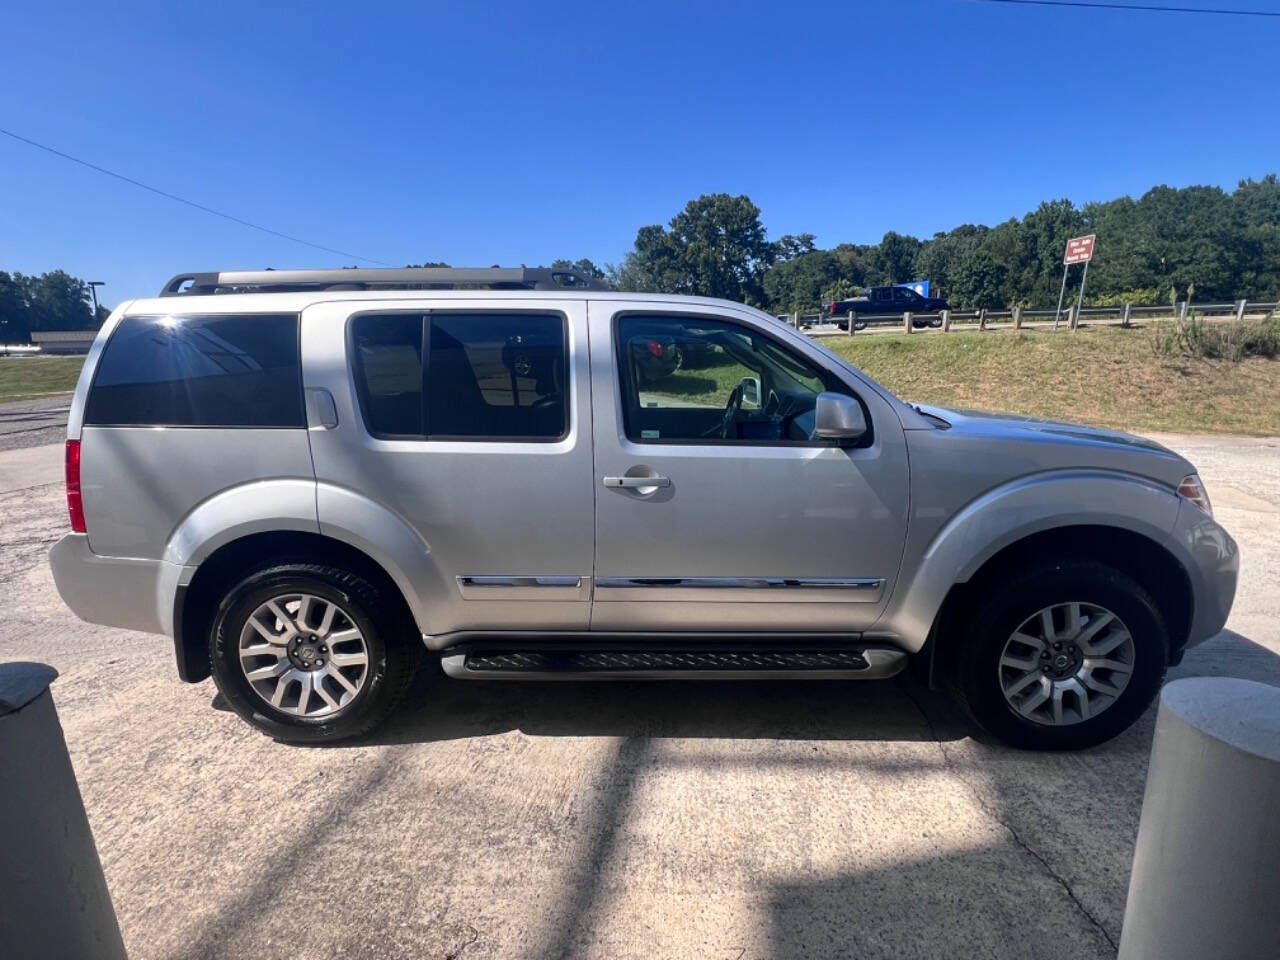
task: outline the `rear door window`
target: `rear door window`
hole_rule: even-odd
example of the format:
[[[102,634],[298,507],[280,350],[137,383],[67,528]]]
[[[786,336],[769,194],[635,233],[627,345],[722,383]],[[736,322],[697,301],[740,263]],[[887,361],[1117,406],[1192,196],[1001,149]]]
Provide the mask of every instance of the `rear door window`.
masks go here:
[[[568,348],[565,318],[560,314],[512,313],[454,313],[361,315],[352,320],[352,359],[366,425],[372,435],[389,438],[444,439],[487,441],[553,441],[565,437],[568,427]]]
[[[86,425],[222,427],[305,427],[299,352],[298,315],[254,315],[131,316],[123,319],[109,339],[97,366],[86,405]]]
[[[386,437],[419,437],[423,431],[423,377],[422,362],[423,318],[420,314],[361,315],[352,321],[353,365],[362,397],[362,403],[366,424],[371,434]]]

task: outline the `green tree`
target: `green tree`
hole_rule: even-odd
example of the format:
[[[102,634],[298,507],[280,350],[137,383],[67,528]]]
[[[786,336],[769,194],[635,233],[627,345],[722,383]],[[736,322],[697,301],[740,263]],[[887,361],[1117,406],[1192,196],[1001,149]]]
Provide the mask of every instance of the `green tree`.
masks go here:
[[[764,303],[763,276],[775,257],[774,245],[768,243],[758,208],[745,196],[710,194],[689,202],[670,222],[666,230],[660,224],[640,228],[634,246],[615,276],[620,288],[717,297],[756,304]]]
[[[816,236],[810,232],[796,235],[787,234],[782,236],[774,245],[774,262],[792,260],[805,254],[814,252],[816,248]]]
[[[916,279],[915,261],[922,244],[917,238],[888,230],[871,256],[871,265],[875,282],[887,284],[902,283]]]
[[[0,272],[0,339],[11,342],[25,342],[31,332],[97,329],[110,312],[101,307],[96,318],[91,310],[89,287],[84,281],[61,270],[54,270],[37,276]]]
[[[1251,179],[1241,181],[1232,197],[1233,203],[1238,207],[1243,223],[1244,262],[1238,288],[1240,295],[1247,291],[1260,298],[1270,300],[1280,298],[1280,180],[1273,172],[1257,182]]]
[[[997,308],[1005,306],[1006,288],[1008,269],[984,246],[975,246],[966,252],[956,265],[953,273],[952,292],[958,303],[952,305],[970,308]]]
[[[551,268],[557,270],[570,270],[582,277],[599,281],[608,286],[610,279],[607,270],[598,266],[588,258],[581,258],[575,261],[564,259],[557,259],[552,262]]]
[[[54,270],[28,280],[28,305],[29,327],[30,331],[81,330],[93,328],[94,324],[90,304],[89,288],[83,280],[72,276],[61,270]]]
[[[21,273],[11,274],[0,270],[0,343],[26,342],[29,337],[29,317],[27,307],[27,279]]]
[[[940,233],[924,243],[916,259],[917,277],[931,281],[934,290],[944,296],[952,293],[952,280],[956,266],[963,257],[980,242],[980,238],[989,228],[970,225],[962,225],[947,233]]]
[[[1020,300],[1026,305],[1055,302],[1061,284],[1062,260],[1068,239],[1088,233],[1086,218],[1069,199],[1062,199],[1043,202],[1024,217],[1020,225],[1019,245],[1021,249],[1015,275],[1010,277],[1010,300]]]
[[[763,276],[763,290],[770,308],[776,313],[796,311],[809,312],[822,306],[825,292],[842,278],[840,260],[830,251],[815,251],[773,264]]]
[[[855,293],[869,284],[872,270],[871,257],[875,246],[845,243],[836,246],[833,251],[840,265],[839,279],[843,289],[853,288]],[[847,298],[843,296],[835,299]]]

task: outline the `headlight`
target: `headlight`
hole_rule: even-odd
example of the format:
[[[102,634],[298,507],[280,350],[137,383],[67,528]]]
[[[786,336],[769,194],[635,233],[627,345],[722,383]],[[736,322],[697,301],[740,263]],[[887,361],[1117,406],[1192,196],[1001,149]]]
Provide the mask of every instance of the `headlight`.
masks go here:
[[[1209,498],[1201,480],[1198,475],[1193,473],[1183,478],[1177,489],[1178,494],[1194,504],[1211,517],[1214,515]]]

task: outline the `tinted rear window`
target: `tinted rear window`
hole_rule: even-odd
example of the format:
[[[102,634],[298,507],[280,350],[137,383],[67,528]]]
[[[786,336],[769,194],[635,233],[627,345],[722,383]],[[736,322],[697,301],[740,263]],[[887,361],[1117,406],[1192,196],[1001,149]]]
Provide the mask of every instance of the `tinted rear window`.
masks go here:
[[[366,424],[371,434],[387,438],[548,441],[565,436],[568,422],[568,351],[565,320],[561,314],[503,313],[358,315],[351,323],[352,362]]]
[[[429,436],[486,439],[551,440],[564,436],[567,424],[567,350],[564,319],[557,315],[511,314],[475,315],[465,314],[451,315],[435,314],[430,319],[427,377]]]
[[[352,323],[353,364],[362,394],[366,424],[373,435],[392,437],[417,437],[423,433],[423,374],[421,356],[423,317],[416,314],[358,316]]]
[[[305,427],[299,356],[297,315],[200,316],[128,317],[122,320],[108,341],[96,370],[86,406],[85,423],[102,425],[154,425],[208,427]]]

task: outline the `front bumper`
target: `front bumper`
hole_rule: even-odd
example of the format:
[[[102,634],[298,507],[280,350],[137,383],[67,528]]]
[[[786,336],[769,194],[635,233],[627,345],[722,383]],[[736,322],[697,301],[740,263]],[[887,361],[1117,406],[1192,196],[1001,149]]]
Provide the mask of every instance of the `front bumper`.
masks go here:
[[[64,602],[80,619],[93,623],[133,630],[172,635],[173,599],[186,568],[156,560],[99,556],[91,551],[86,535],[73,533],[65,536],[51,549],[49,559],[56,587]]]
[[[1172,535],[1183,555],[1193,589],[1193,613],[1185,647],[1190,648],[1211,638],[1221,631],[1227,620],[1234,600],[1239,572],[1239,547],[1229,533],[1195,505],[1184,501],[1181,505]]]

